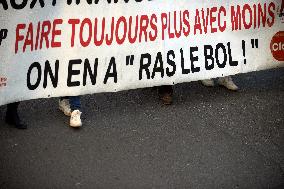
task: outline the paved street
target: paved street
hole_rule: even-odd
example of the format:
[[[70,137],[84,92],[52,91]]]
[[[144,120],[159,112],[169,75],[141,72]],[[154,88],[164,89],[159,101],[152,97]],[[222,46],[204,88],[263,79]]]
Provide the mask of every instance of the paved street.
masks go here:
[[[28,130],[17,130],[4,123],[5,106],[0,107],[0,188],[37,189],[50,188],[54,189],[91,188],[114,189],[166,188],[209,189],[229,188],[246,189],[284,189],[284,69],[278,69],[233,76],[241,91],[231,92],[221,87],[207,88],[203,86],[198,82],[179,84],[174,87],[175,93],[173,106],[164,106],[158,101],[156,91],[152,89],[140,89],[115,93],[87,95],[82,97],[83,113],[83,128],[74,130],[68,126],[69,119],[58,110],[58,99],[41,99],[24,102],[20,106],[20,113],[29,127]]]

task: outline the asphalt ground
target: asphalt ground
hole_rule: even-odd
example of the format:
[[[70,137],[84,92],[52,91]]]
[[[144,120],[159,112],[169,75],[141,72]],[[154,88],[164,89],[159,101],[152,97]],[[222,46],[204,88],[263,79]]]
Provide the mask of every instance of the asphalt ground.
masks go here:
[[[228,189],[232,188],[249,189],[280,189],[284,187],[284,69],[272,70],[239,75],[232,77],[241,89],[237,92],[231,92],[221,87],[207,88],[203,86],[198,82],[185,83],[174,86],[174,104],[170,106],[163,106],[158,99],[157,92],[151,88],[111,93],[87,95],[82,97],[83,115],[83,127],[79,129],[73,129],[68,126],[69,118],[63,115],[58,109],[58,99],[41,99],[28,101],[21,103],[19,111],[22,117],[29,126],[28,130],[17,130],[4,123],[5,106],[0,107],[0,188],[36,189],[49,188],[55,189],[90,188],[122,189],[157,188],[217,189],[221,188]]]

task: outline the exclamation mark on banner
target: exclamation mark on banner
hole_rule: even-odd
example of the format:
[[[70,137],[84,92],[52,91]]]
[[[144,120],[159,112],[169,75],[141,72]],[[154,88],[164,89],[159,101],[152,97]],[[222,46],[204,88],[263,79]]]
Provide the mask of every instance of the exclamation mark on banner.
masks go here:
[[[244,59],[244,64],[246,64],[246,45],[244,40],[242,40],[242,47]]]

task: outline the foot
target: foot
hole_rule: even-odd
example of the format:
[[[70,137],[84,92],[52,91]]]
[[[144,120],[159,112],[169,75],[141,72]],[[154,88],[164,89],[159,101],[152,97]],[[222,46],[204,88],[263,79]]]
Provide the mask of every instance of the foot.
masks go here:
[[[71,113],[70,122],[70,126],[75,128],[77,127],[81,127],[82,125],[81,119],[80,117],[82,112],[79,111],[79,110],[75,110]]]
[[[71,116],[71,111],[70,104],[68,99],[62,99],[64,100],[59,100],[59,109],[67,116]]]
[[[162,99],[162,103],[165,105],[171,105],[173,101],[173,88],[172,86],[164,85],[166,86],[161,86],[157,87],[158,89],[158,94],[161,101]]]
[[[202,84],[205,86],[209,87],[213,87],[214,85],[214,80],[212,79],[204,79],[206,80],[201,80]]]
[[[5,122],[10,125],[14,126],[15,128],[22,129],[27,129],[27,125],[21,122],[21,121],[17,112],[15,112],[7,111],[6,113]]]
[[[160,99],[164,105],[171,105],[173,101],[173,98],[171,93],[164,93],[159,95]]]
[[[238,87],[233,81],[231,77],[232,76],[227,76],[225,77],[219,78],[218,80],[218,84],[223,86],[230,90],[235,91],[237,91],[239,88]]]

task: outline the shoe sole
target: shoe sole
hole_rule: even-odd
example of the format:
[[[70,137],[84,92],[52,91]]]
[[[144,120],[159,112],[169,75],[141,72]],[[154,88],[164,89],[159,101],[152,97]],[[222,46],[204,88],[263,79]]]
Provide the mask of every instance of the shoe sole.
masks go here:
[[[235,92],[239,90],[239,88],[235,89],[228,88],[226,85],[219,83],[218,84],[218,85],[231,91],[234,91]]]
[[[70,123],[70,127],[74,128],[78,128],[82,126],[82,124],[80,125],[71,125]]]

